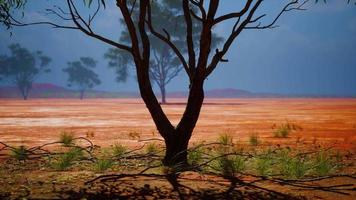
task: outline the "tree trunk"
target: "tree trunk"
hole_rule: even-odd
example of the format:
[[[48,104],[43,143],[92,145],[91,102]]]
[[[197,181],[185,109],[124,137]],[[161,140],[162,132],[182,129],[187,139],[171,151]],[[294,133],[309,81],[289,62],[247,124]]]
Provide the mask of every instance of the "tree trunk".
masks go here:
[[[137,74],[140,91],[141,96],[145,104],[148,109],[160,135],[164,138],[166,146],[166,153],[162,163],[167,166],[187,165],[187,152],[188,144],[194,128],[198,119],[204,98],[203,85],[204,79],[200,77],[196,77],[196,79],[191,86],[187,103],[186,109],[179,124],[175,128],[171,123],[163,111],[154,93],[149,79],[148,66],[148,62],[140,61],[136,61],[139,67],[138,66]]]
[[[84,96],[84,90],[81,90],[80,93],[80,100],[83,100]]]
[[[190,138],[197,122],[199,117],[201,108],[203,104],[204,98],[203,84],[203,80],[198,80],[193,83],[190,90],[187,104],[186,109],[182,117],[180,122],[177,126],[173,134],[171,134],[169,138],[165,138],[166,149],[166,153],[163,162],[164,165],[169,166],[184,166],[188,165],[187,157],[188,153],[187,151]]]
[[[27,100],[28,99],[28,95],[29,93],[30,87],[25,85],[18,85],[18,87],[20,91],[23,98],[23,100]]]
[[[164,84],[163,86],[160,86],[161,94],[161,104],[166,104],[167,103],[166,100],[166,92]]]

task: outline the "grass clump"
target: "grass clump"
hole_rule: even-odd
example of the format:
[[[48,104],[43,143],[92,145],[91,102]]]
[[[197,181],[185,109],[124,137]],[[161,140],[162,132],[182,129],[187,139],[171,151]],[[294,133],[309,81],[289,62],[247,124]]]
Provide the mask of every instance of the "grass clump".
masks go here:
[[[278,126],[275,125],[271,128],[276,129],[273,132],[274,137],[280,138],[284,138],[288,137],[291,132],[294,131],[301,130],[303,129],[299,126],[295,124],[291,123],[287,121],[287,122]]]
[[[58,157],[57,161],[56,161],[52,163],[52,167],[57,170],[63,170],[67,169],[72,166],[74,161],[79,159],[83,157],[83,153],[82,149],[78,148],[73,148],[69,150],[69,151],[62,154]]]
[[[11,149],[10,156],[20,161],[27,160],[29,156],[29,153],[25,146],[22,145],[18,147],[13,147],[15,148]]]
[[[213,167],[214,169],[224,176],[229,177],[233,177],[240,173],[244,170],[246,166],[246,162],[244,158],[242,156],[238,155],[225,155],[220,157],[216,160],[216,161]]]
[[[127,154],[127,147],[124,146],[120,144],[115,144],[113,147],[113,155],[116,157],[122,157],[126,152]]]
[[[114,161],[110,159],[104,158],[100,158],[102,159],[98,159],[95,163],[94,167],[96,171],[101,172],[105,171],[112,167],[114,165]]]
[[[290,135],[291,130],[287,128],[288,127],[281,125],[283,126],[278,127],[276,130],[275,129],[273,133],[274,137],[280,138],[284,138],[288,137],[289,133]]]
[[[226,146],[233,145],[233,138],[230,134],[226,133],[222,134],[220,134],[218,140],[218,142],[222,145]]]
[[[316,155],[313,164],[314,167],[313,168],[315,174],[319,176],[325,176],[329,174],[333,171],[338,168],[338,164],[340,161],[340,156],[338,155],[336,156],[336,160],[331,154],[324,150],[321,151],[319,151]]]
[[[256,133],[252,133],[251,135],[250,133],[249,140],[250,145],[254,146],[258,146],[256,145],[260,144],[260,140],[258,134]]]
[[[71,132],[63,131],[60,135],[59,142],[63,144],[63,146],[69,147],[70,146],[74,145],[74,134]]]
[[[147,154],[153,154],[158,153],[159,149],[157,145],[154,143],[150,143],[146,146],[145,150]]]
[[[305,176],[309,172],[310,168],[310,160],[309,156],[303,155],[296,155],[296,156],[291,154],[290,150],[283,150],[281,154],[280,161],[279,166],[280,164],[280,171],[283,176],[290,178],[294,178],[299,179]]]
[[[262,176],[269,176],[273,174],[273,166],[274,162],[273,153],[271,150],[268,150],[261,155],[256,157],[255,160],[255,169],[257,173],[258,174]]]
[[[189,164],[194,166],[199,164],[203,159],[203,153],[204,153],[203,149],[199,148],[195,148],[195,149],[188,151],[188,162]]]

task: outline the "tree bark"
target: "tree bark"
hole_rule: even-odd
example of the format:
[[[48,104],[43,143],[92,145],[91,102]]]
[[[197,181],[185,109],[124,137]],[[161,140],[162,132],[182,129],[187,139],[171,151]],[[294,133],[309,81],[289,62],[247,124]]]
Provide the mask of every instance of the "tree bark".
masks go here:
[[[169,137],[165,139],[166,149],[166,153],[163,162],[164,165],[171,166],[185,166],[189,164],[187,159],[188,153],[187,151],[190,138],[198,120],[203,103],[204,99],[204,94],[203,85],[204,79],[194,81],[190,90],[185,112],[184,112],[180,122],[175,129],[174,133]]]

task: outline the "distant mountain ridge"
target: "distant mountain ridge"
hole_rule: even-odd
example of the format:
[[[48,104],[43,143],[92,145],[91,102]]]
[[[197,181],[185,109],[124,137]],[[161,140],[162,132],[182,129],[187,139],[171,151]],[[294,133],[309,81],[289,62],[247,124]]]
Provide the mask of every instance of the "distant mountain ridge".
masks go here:
[[[210,98],[268,98],[291,97],[338,97],[340,96],[324,95],[285,95],[269,93],[256,93],[245,90],[230,88],[224,88],[222,89],[214,89],[205,91],[205,97]],[[29,98],[79,98],[79,92],[77,91],[53,84],[49,83],[37,83],[33,85],[32,89],[30,92]],[[112,92],[93,90],[88,90],[85,94],[85,98],[136,98],[140,96],[138,92]],[[0,86],[0,98],[21,98],[21,95],[17,87],[13,86]],[[188,92],[177,91],[173,92],[169,92],[166,97],[173,98],[184,98],[188,96]],[[157,97],[161,94],[157,93]]]
[[[32,88],[29,94],[29,98],[79,98],[79,92],[75,90],[69,89],[64,87],[49,83],[37,83],[33,84]],[[105,98],[128,97],[138,97],[138,94],[133,92],[112,92],[89,90],[85,94],[85,98]],[[13,86],[0,86],[0,98],[21,98],[21,95],[17,87]]]

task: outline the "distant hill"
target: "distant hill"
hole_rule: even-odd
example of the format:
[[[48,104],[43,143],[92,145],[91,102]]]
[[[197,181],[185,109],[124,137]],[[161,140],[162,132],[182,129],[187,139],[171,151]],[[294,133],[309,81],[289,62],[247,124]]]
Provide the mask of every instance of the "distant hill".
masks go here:
[[[254,93],[249,91],[231,88],[226,88],[224,89],[214,89],[205,91],[205,97],[212,98],[249,98],[268,97],[283,97],[283,95],[268,93]],[[174,98],[178,98],[187,97],[189,93],[185,92],[170,92],[172,93],[168,93],[168,97]]]
[[[79,92],[77,91],[68,89],[54,84],[48,83],[39,83],[37,84],[33,84],[32,88],[29,95],[29,98],[79,98]],[[128,97],[138,97],[138,94],[133,92],[123,92],[119,93],[115,92],[109,92],[92,90],[88,90],[85,94],[85,98],[105,98]],[[21,98],[21,95],[17,87],[13,86],[2,86],[0,89],[0,98]]]
[[[207,90],[204,95],[208,98],[267,98],[290,97],[312,97],[316,98],[321,97],[321,98],[326,97],[345,97],[343,96],[321,95],[285,95],[269,93],[256,93],[244,90],[237,89],[231,88],[227,88],[223,89],[219,89]],[[29,98],[79,98],[79,92],[74,90],[69,89],[54,84],[48,83],[40,83],[38,84],[33,84],[33,87],[30,93]],[[110,92],[94,90],[88,90],[85,94],[85,98],[135,98],[141,96],[136,92]],[[13,86],[0,86],[0,98],[21,98],[21,95],[17,87]],[[184,98],[188,96],[188,92],[177,91],[175,92],[170,92],[166,95],[170,98]],[[157,93],[157,97],[161,94]]]

